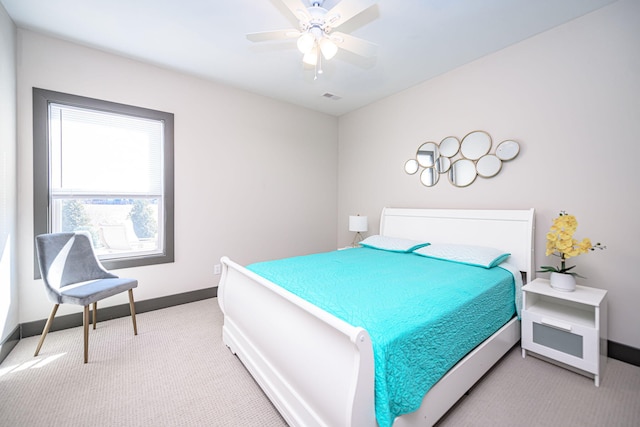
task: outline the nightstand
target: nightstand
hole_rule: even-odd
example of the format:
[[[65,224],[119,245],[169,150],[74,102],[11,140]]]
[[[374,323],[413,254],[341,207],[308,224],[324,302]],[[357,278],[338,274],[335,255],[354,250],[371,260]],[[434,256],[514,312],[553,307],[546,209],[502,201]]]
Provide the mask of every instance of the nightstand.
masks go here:
[[[575,292],[563,292],[552,289],[547,279],[536,279],[523,287],[522,333],[521,342],[523,358],[529,351],[593,375],[595,384],[599,386],[600,380],[607,358],[607,291],[600,289],[577,285]]]

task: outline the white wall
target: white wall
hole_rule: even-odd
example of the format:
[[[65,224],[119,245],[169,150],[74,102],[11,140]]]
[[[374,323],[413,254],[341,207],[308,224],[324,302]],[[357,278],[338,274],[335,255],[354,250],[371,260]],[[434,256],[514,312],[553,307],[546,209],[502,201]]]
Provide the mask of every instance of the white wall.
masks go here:
[[[23,30],[17,32],[5,12],[0,10],[1,37],[0,66],[0,153],[3,163],[2,197],[10,201],[0,213],[4,232],[16,234],[16,179],[17,175],[17,240],[17,258],[11,249],[7,259],[5,233],[0,257],[1,302],[9,288],[9,307],[0,308],[0,321],[10,328],[19,323],[46,318],[50,309],[40,282],[32,279],[33,253],[31,87],[38,87],[173,112],[176,120],[176,263],[116,271],[140,279],[135,298],[141,300],[214,286],[219,278],[212,275],[213,265],[224,254],[244,263],[335,248],[336,228],[340,245],[350,243],[352,236],[347,230],[347,215],[358,213],[370,216],[370,229],[375,231],[382,206],[408,206],[468,208],[537,208],[536,266],[553,261],[543,255],[544,235],[552,218],[561,208],[577,215],[580,224],[577,235],[605,243],[609,249],[577,258],[579,271],[589,278],[581,283],[610,290],[610,339],[640,349],[640,311],[636,310],[640,295],[634,269],[640,260],[634,244],[640,239],[637,215],[640,185],[634,164],[640,156],[636,135],[640,134],[640,29],[640,3],[636,0],[620,0],[612,5],[337,119],[220,85]],[[403,165],[423,141],[439,141],[450,134],[460,137],[475,129],[487,130],[496,142],[512,138],[522,142],[522,153],[491,180],[479,179],[468,188],[454,188],[445,180],[433,188],[421,187],[417,177],[404,174]],[[17,60],[17,173],[12,160],[15,156],[15,76],[12,71]],[[105,305],[126,303],[125,296],[105,300]],[[62,307],[60,315],[79,310],[73,307]],[[15,272],[16,258],[20,298]]]
[[[576,214],[579,224],[576,236],[607,244],[608,250],[583,255],[576,259],[577,270],[588,279],[579,283],[609,290],[609,340],[640,348],[640,290],[637,273],[640,257],[637,247],[640,240],[640,179],[637,172],[640,157],[640,1],[622,0],[609,6],[347,115],[339,118],[338,222],[340,243],[347,244],[352,237],[346,229],[347,215],[358,213],[370,216],[370,234],[378,228],[380,210],[385,206],[409,207],[490,208],[535,208],[537,214],[536,267],[556,261],[544,255],[545,236],[552,219],[561,209]],[[404,174],[403,163],[413,156],[421,142],[438,141],[451,134],[460,138],[477,128],[489,132],[496,143],[506,139],[516,139],[523,146],[519,157],[504,166],[499,175],[491,179],[479,179],[468,188],[455,188],[445,178],[432,188],[422,187],[417,176]]]
[[[335,245],[337,198],[337,118],[106,53],[19,29],[18,34],[18,171],[20,323],[46,318],[51,308],[40,281],[33,280],[32,87],[36,87],[170,112],[175,114],[175,263],[119,270],[115,274],[137,278],[140,282],[134,297],[142,300],[216,286],[220,276],[213,276],[213,267],[224,254],[242,263],[333,249]],[[126,303],[126,294],[105,300],[103,306]],[[79,311],[75,306],[61,306],[60,314]]]
[[[17,190],[16,176],[16,28],[1,4],[0,6],[0,343],[9,336],[19,323],[17,265],[15,253],[17,224],[16,213]]]

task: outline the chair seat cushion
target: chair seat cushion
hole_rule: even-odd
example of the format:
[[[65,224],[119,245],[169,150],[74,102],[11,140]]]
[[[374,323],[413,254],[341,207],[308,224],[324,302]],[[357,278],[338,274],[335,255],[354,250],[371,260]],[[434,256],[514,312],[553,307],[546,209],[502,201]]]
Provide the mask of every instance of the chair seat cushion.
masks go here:
[[[108,278],[89,281],[67,286],[62,289],[61,294],[61,302],[75,304],[84,306],[103,299],[131,289],[137,287],[137,280],[128,278]]]

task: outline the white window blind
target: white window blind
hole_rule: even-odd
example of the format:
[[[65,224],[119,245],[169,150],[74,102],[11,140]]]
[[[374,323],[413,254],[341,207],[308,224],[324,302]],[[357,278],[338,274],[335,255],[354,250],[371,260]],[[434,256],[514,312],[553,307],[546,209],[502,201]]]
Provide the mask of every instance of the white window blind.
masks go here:
[[[51,103],[49,107],[50,138],[51,192],[53,196],[57,195],[92,196],[96,195],[117,197],[138,196],[161,196],[163,192],[163,145],[164,125],[162,121],[129,116],[103,111],[90,110],[66,105]]]

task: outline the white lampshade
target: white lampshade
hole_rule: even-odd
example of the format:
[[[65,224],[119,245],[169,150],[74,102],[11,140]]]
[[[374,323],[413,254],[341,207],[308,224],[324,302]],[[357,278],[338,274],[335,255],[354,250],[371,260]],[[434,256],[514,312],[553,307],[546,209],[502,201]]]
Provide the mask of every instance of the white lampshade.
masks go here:
[[[297,41],[297,46],[300,51],[305,54],[309,53],[313,48],[315,44],[315,37],[311,32],[306,32],[299,37]]]
[[[336,54],[338,50],[337,45],[327,37],[323,37],[319,43],[322,54],[325,59],[328,60],[332,59]]]
[[[354,232],[364,232],[368,231],[368,220],[367,216],[362,216],[356,215],[358,216],[349,216],[349,231]]]
[[[303,55],[303,62],[308,65],[314,66],[317,64],[318,58],[318,52],[316,48],[313,48],[308,52]]]

